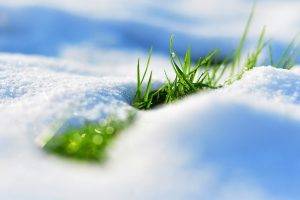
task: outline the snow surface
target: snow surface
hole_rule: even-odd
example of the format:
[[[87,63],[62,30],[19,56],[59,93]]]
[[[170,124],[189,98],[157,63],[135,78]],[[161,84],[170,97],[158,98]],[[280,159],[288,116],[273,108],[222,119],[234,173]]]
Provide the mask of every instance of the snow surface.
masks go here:
[[[268,67],[260,67],[246,74],[242,80],[224,89],[208,93],[199,93],[176,103],[148,112],[139,112],[136,123],[119,137],[111,151],[109,162],[104,165],[75,163],[45,154],[41,148],[44,137],[69,124],[81,124],[85,119],[101,120],[113,113],[122,117],[129,110],[133,109],[130,105],[135,89],[135,65],[138,57],[145,58],[150,45],[154,47],[152,69],[159,82],[164,75],[161,67],[168,68],[168,38],[175,32],[175,46],[178,54],[182,54],[191,44],[194,56],[202,55],[215,48],[221,49],[224,54],[231,53],[241,34],[253,2],[246,0],[229,0],[225,3],[219,0],[170,0],[166,1],[130,0],[0,0],[0,52],[0,68],[0,199],[6,200],[115,199],[184,199],[223,200],[298,199],[300,180],[299,144],[300,122],[300,70],[296,68],[291,71],[281,70]],[[263,25],[267,25],[267,35],[273,39],[274,58],[278,58],[279,54],[299,31],[300,18],[299,11],[300,2],[295,0],[262,0],[257,3],[255,18],[250,34],[249,47],[253,45]]]
[[[61,122],[78,123],[83,119],[103,119],[111,112],[123,113],[129,109],[134,90],[134,77],[116,76],[112,77],[100,76],[103,66],[98,69],[73,62],[30,56],[2,54],[0,58],[0,187],[0,199],[10,200],[57,199],[205,199],[209,200],[220,199],[236,200],[243,199],[255,200],[266,199],[295,199],[299,196],[300,174],[299,154],[300,150],[300,71],[297,69],[289,71],[267,67],[259,67],[246,74],[243,79],[226,88],[207,93],[199,93],[173,104],[148,112],[139,112],[136,123],[119,137],[109,154],[110,158],[105,165],[74,163],[44,153],[40,148],[40,138],[60,126]]]

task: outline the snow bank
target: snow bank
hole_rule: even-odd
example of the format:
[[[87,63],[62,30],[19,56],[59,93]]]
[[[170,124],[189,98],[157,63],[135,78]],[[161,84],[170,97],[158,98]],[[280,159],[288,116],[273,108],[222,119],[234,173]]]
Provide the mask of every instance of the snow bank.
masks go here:
[[[72,68],[65,67],[67,63],[40,57],[32,57],[1,55],[0,62],[0,110],[1,150],[2,148],[1,157],[20,160],[19,156],[23,157],[37,147],[34,143],[38,136],[61,126],[61,122],[67,121],[67,123],[80,123],[85,119],[96,120],[100,120],[106,117],[108,113],[120,114],[129,109],[129,104],[133,92],[134,84],[132,80],[128,78],[106,77],[98,78],[91,75],[89,71],[83,72],[82,66],[78,66],[74,63],[68,63]],[[6,159],[0,161],[7,165]]]
[[[260,67],[247,74],[242,80],[227,88],[208,94],[199,94],[180,102],[143,115],[135,127],[123,136],[123,140],[119,141],[118,148],[114,154],[116,163],[128,163],[134,174],[140,178],[139,186],[144,180],[145,174],[149,177],[148,182],[151,186],[143,185],[141,195],[146,194],[153,195],[150,199],[249,199],[296,199],[299,195],[299,162],[298,157],[300,137],[300,109],[299,105],[300,79],[299,73],[267,67]],[[125,157],[121,152],[128,151]]]
[[[0,199],[18,200],[31,199],[87,199],[91,198],[118,199],[236,199],[296,199],[299,195],[298,188],[300,184],[298,153],[300,149],[300,113],[300,74],[298,70],[290,71],[276,69],[269,67],[259,67],[246,74],[244,78],[231,86],[214,92],[196,94],[177,103],[148,112],[139,112],[137,122],[127,131],[123,133],[111,150],[109,162],[102,166],[68,162],[43,153],[36,142],[40,135],[49,130],[63,119],[76,123],[83,118],[100,119],[113,111],[122,112],[130,108],[129,103],[133,95],[134,83],[133,78],[97,77],[77,64],[43,58],[0,55],[0,178]]]

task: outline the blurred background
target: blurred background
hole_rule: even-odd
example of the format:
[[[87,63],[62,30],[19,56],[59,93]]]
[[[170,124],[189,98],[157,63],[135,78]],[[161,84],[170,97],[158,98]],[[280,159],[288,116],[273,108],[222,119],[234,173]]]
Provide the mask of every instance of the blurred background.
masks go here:
[[[155,55],[163,60],[168,57],[168,46],[170,35],[175,34],[175,46],[178,53],[183,54],[187,47],[192,47],[193,57],[198,57],[216,48],[220,49],[223,56],[232,53],[241,36],[253,4],[251,0],[154,0],[8,0],[0,0],[0,51],[7,53],[16,53],[47,56],[72,60],[79,62],[97,65],[104,62],[109,66],[119,65],[123,63],[135,63],[138,56],[146,54],[149,48],[153,47]],[[254,45],[264,25],[267,27],[267,36],[272,42],[275,56],[282,52],[290,42],[300,31],[300,0],[261,0],[256,2],[255,16],[251,28],[247,42],[248,46]]]

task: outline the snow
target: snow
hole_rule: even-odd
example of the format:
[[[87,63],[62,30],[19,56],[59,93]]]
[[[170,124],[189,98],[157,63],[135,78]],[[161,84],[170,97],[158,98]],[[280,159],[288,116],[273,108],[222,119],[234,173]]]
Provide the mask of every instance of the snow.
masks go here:
[[[129,2],[122,0],[34,0],[0,0],[0,51],[16,53],[44,55],[48,56],[63,57],[68,52],[77,52],[76,56],[83,53],[86,61],[93,63],[95,56],[105,60],[105,57],[95,53],[100,51],[105,52],[109,50],[141,52],[146,52],[152,45],[155,53],[167,54],[169,45],[168,41],[171,34],[175,34],[175,45],[178,53],[183,54],[188,46],[192,46],[194,56],[200,56],[216,48],[220,49],[223,55],[227,55],[233,51],[241,35],[253,3],[252,1],[240,0],[228,0],[225,5],[221,0],[183,1],[185,0],[161,1],[133,0]],[[249,46],[253,46],[265,24],[267,29],[267,38],[272,38],[274,58],[278,57],[288,44],[299,32],[300,16],[298,12],[299,1],[273,0],[257,2],[255,17],[249,35]],[[78,57],[79,61],[82,55]],[[85,54],[89,50],[89,53]]]
[[[132,0],[129,2],[125,0],[29,0],[0,0],[0,5],[14,7],[46,7],[69,12],[77,15],[86,16],[96,19],[115,19],[139,21],[150,24],[160,24],[164,27],[196,34],[196,35],[203,34],[207,36],[215,36],[220,37],[220,34],[228,36],[232,36],[239,37],[248,14],[254,1],[242,0],[227,0],[225,5],[221,0],[191,0],[187,1],[181,0],[170,0],[162,2],[157,0],[148,1],[146,0]],[[256,8],[257,13],[255,25],[255,32],[260,31],[262,26],[267,25],[269,31],[271,36],[282,41],[287,41],[300,31],[298,27],[300,18],[298,13],[299,1],[295,0],[262,0],[257,3]]]
[[[298,69],[289,71],[270,67],[259,67],[246,74],[243,79],[226,88],[211,92],[196,94],[176,103],[148,112],[139,112],[136,122],[118,138],[109,155],[110,159],[105,165],[85,164],[67,161],[44,153],[39,146],[40,137],[60,126],[61,122],[78,123],[83,119],[102,119],[113,111],[121,114],[131,109],[130,103],[134,90],[134,77],[119,77],[97,76],[86,67],[73,62],[50,59],[44,57],[2,54],[0,58],[0,149],[0,175],[2,180],[0,184],[0,198],[13,200],[26,199],[80,199],[85,198],[126,199],[252,199],[295,199],[299,194],[298,187],[300,183],[298,157],[300,137],[300,74]],[[101,66],[96,73],[101,73]]]
[[[193,95],[177,102],[148,112],[139,111],[136,122],[127,130],[123,132],[109,152],[109,159],[106,165],[71,162],[45,153],[41,148],[45,137],[55,133],[69,124],[78,125],[87,119],[101,121],[111,114],[123,117],[126,112],[133,109],[130,105],[135,91],[135,69],[138,56],[145,62],[149,47],[153,46],[154,52],[151,65],[158,84],[164,76],[163,69],[170,73],[167,55],[170,35],[174,32],[176,52],[182,55],[188,46],[192,46],[193,57],[202,55],[215,48],[221,49],[224,55],[231,53],[241,34],[252,5],[252,1],[240,0],[230,0],[225,3],[219,0],[161,1],[133,0],[129,2],[122,0],[0,0],[0,87],[0,199],[7,200],[66,199],[166,199],[241,200],[280,200],[299,199],[300,164],[298,160],[300,147],[300,67],[286,70],[263,66],[246,73],[242,80],[222,89]],[[255,18],[247,47],[252,47],[263,25],[267,25],[267,35],[272,38],[275,60],[290,41],[299,31],[299,1],[287,0],[264,0],[257,3]]]
[[[299,73],[276,69],[269,67],[260,67],[247,74],[244,79],[225,89],[207,94],[198,94],[174,105],[168,106],[142,116],[133,130],[122,136],[124,140],[120,140],[117,152],[115,152],[115,159],[122,159],[123,163],[129,160],[120,153],[130,149],[130,153],[135,173],[141,170],[140,177],[146,174],[155,180],[149,180],[153,185],[160,183],[149,194],[158,192],[162,195],[169,194],[168,188],[174,193],[164,198],[170,199],[178,197],[180,199],[295,199],[299,194],[298,190],[299,182],[299,164],[298,157],[300,137],[299,111]],[[151,199],[164,199],[159,195]]]

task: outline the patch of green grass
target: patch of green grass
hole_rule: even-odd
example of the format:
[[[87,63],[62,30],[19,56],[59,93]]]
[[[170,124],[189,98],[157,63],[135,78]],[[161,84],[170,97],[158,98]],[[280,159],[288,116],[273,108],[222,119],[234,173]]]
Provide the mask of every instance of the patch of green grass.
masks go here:
[[[93,122],[87,122],[79,128],[71,127],[64,132],[60,134],[55,135],[47,142],[43,148],[45,151],[51,153],[68,158],[71,158],[79,160],[84,160],[101,162],[105,161],[107,157],[106,152],[108,146],[110,146],[116,136],[133,122],[134,116],[133,114],[130,114],[126,120],[117,119],[116,117],[112,117],[108,119],[104,122],[99,123]]]
[[[191,49],[187,50],[183,59],[180,58],[176,53],[174,49],[174,40],[173,35],[170,40],[170,61],[175,77],[174,79],[170,79],[165,71],[165,82],[157,89],[153,89],[152,82],[152,71],[149,72],[149,66],[151,58],[152,50],[150,50],[145,69],[142,74],[140,67],[140,60],[138,60],[137,69],[137,80],[136,93],[132,105],[138,109],[145,110],[151,109],[161,104],[165,104],[173,102],[186,96],[200,91],[217,89],[230,84],[237,80],[241,79],[245,72],[250,70],[259,65],[258,62],[263,51],[269,42],[265,40],[265,35],[266,29],[264,27],[258,39],[256,47],[253,51],[246,54],[244,52],[245,44],[253,18],[255,9],[253,7],[245,27],[243,34],[237,47],[232,56],[225,58],[223,62],[215,62],[218,58],[218,50],[213,51],[201,58],[195,63],[192,62],[191,57]],[[299,52],[296,43],[296,38],[294,38],[282,55],[278,62],[274,63],[270,44],[269,47],[269,62],[273,67],[289,69],[293,67],[295,59]],[[247,55],[246,60],[241,58],[246,55]]]
[[[213,51],[206,56],[200,59],[194,64],[192,63],[191,56],[191,49],[187,50],[183,60],[178,57],[173,47],[174,43],[173,37],[171,37],[170,44],[170,59],[175,76],[173,80],[170,79],[166,72],[165,73],[166,82],[162,86],[157,89],[152,90],[152,72],[148,73],[151,56],[151,51],[150,51],[145,70],[141,75],[140,68],[140,63],[138,60],[137,71],[137,88],[135,97],[133,102],[133,106],[139,109],[149,109],[161,104],[165,103],[169,103],[200,90],[209,89],[215,89],[219,87],[218,82],[219,78],[217,75],[217,67],[212,70],[209,67],[218,51]],[[147,74],[149,74],[149,79],[148,77],[145,91],[143,91],[143,83]]]

